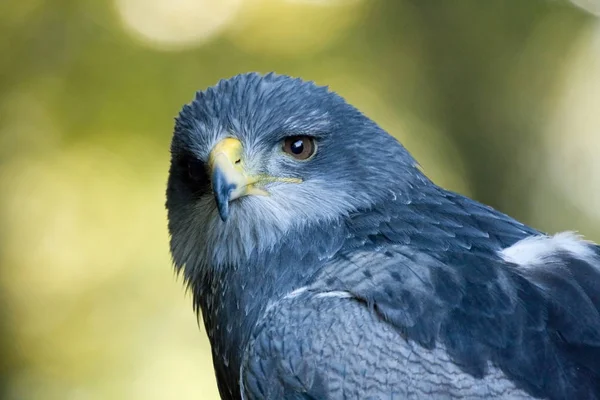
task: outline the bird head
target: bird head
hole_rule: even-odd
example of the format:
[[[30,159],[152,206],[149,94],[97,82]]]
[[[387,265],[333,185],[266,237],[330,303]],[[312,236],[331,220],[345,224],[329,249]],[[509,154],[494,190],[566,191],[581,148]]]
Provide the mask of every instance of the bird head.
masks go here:
[[[358,210],[366,209],[388,198],[395,197],[420,174],[413,159],[398,142],[338,95],[313,83],[273,74],[263,76],[251,73],[220,81],[217,85],[197,94],[192,102],[184,106],[177,119],[171,147],[172,156],[167,191],[167,203],[172,252],[176,266],[207,264],[213,266],[238,263],[255,251],[263,251],[275,248],[282,237],[301,233],[303,227],[318,224],[326,225],[342,220]]]

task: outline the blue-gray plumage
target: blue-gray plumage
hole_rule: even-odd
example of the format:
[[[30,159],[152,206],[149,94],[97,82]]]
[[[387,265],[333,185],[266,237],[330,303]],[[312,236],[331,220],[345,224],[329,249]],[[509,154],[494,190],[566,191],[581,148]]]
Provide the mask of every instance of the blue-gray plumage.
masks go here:
[[[209,335],[220,393],[224,399],[312,399],[497,398],[600,399],[600,249],[570,233],[547,236],[491,208],[437,186],[428,180],[402,145],[339,96],[312,83],[277,75],[243,74],[201,92],[184,107],[176,121],[167,196],[172,255],[177,269],[183,271]]]

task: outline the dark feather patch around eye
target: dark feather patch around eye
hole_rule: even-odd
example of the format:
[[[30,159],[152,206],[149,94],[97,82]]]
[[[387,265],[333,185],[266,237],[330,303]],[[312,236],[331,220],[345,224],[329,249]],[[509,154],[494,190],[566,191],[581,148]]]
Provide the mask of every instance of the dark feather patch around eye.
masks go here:
[[[203,162],[195,158],[189,158],[187,164],[187,170],[189,178],[193,181],[198,182],[204,182],[209,180],[207,171],[206,166]]]
[[[211,182],[207,166],[204,162],[192,155],[186,154],[185,156],[181,157],[178,163],[181,177],[193,194],[199,196],[210,190]]]

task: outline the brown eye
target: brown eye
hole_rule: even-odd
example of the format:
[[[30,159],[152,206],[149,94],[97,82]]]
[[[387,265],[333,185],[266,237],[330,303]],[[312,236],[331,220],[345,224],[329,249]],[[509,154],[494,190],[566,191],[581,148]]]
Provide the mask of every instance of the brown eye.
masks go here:
[[[285,139],[283,143],[283,151],[298,160],[305,160],[309,158],[313,155],[315,151],[315,147],[314,138],[307,136],[293,136]]]

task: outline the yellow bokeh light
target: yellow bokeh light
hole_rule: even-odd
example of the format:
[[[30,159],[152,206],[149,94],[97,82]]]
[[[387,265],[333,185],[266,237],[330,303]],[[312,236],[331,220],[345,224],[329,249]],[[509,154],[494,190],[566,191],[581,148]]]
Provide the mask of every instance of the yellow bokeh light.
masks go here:
[[[164,50],[188,48],[198,46],[218,34],[232,22],[241,5],[243,0],[114,0],[117,12],[126,30],[144,44]]]
[[[547,137],[548,167],[553,183],[568,200],[587,213],[600,219],[600,159],[597,152],[600,147],[600,114],[597,107],[600,102],[600,22],[581,39],[571,56],[572,60],[557,107],[550,122]]]
[[[315,53],[326,48],[347,29],[351,27],[364,13],[364,2],[354,0],[350,1],[280,0],[247,0],[243,5],[239,20],[229,29],[230,36],[235,44],[247,51],[261,53],[296,57]]]
[[[347,5],[351,3],[360,1],[362,0],[283,0],[284,2],[293,3],[301,3],[315,5],[326,6],[330,6]]]
[[[572,3],[588,12],[593,14],[597,16],[600,16],[600,1],[598,0],[571,0]]]

